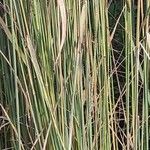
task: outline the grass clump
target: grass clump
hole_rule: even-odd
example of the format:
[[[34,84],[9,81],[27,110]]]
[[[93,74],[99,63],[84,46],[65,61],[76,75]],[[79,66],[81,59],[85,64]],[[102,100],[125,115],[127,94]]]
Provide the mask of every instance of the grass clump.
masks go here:
[[[0,7],[0,91],[0,149],[14,149],[19,150],[23,149],[40,150],[94,150],[117,150],[124,149],[149,150],[150,129],[149,127],[150,123],[149,118],[150,113],[149,72],[150,50],[149,20],[150,4],[149,0],[126,1],[86,0],[41,0],[17,0],[0,0]]]

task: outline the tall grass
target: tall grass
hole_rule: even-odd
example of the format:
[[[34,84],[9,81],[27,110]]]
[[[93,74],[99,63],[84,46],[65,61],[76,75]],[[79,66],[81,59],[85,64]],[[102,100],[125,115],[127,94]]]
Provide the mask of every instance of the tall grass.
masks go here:
[[[150,4],[149,0],[126,1],[86,0],[23,0],[1,0],[0,3],[0,103],[0,149],[33,150],[106,150],[119,150],[123,149],[148,150],[150,137],[149,119],[150,115],[150,78],[149,74],[150,68],[150,45],[149,22]]]

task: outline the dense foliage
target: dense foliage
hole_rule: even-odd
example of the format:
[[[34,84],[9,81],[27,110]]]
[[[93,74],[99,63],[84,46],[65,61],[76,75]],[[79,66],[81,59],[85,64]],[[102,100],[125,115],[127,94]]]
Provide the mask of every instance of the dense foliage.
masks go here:
[[[112,150],[130,149],[139,150],[149,150],[150,136],[150,39],[149,28],[150,0],[56,0],[0,0],[0,150],[9,149],[24,150]]]

